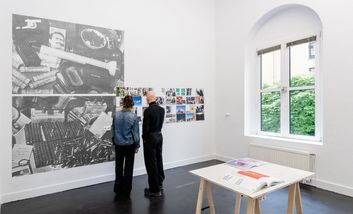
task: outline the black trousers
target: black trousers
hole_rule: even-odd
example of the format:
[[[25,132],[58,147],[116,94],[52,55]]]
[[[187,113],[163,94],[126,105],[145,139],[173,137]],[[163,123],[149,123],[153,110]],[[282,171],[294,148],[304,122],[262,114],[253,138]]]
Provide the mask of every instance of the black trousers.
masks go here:
[[[144,142],[144,156],[145,164],[148,176],[148,180],[149,188],[150,192],[159,192],[165,178],[164,171],[163,167],[162,152],[163,137],[161,133],[152,133]]]
[[[132,187],[133,170],[135,154],[135,149],[134,145],[127,145],[125,146],[115,145],[115,152],[116,156],[115,165],[115,175],[116,175],[114,188],[114,192],[120,195],[130,196],[130,194]]]

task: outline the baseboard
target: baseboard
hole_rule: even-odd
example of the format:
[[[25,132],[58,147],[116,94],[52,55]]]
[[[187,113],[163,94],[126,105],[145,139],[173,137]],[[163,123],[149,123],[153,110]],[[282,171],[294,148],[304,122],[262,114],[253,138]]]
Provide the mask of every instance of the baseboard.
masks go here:
[[[353,188],[348,186],[343,185],[331,182],[319,179],[316,179],[315,183],[317,188],[318,188],[326,190],[340,194],[348,196],[353,197]]]
[[[226,162],[230,160],[234,159],[236,158],[228,156],[217,154],[215,154],[216,159],[221,161]]]
[[[22,191],[6,193],[7,194],[0,195],[0,202],[5,203],[31,198],[69,190],[97,184],[102,183],[113,181],[115,177],[114,173],[97,176],[66,182],[50,185],[44,186],[28,189]],[[211,154],[209,155],[201,156],[189,159],[179,160],[181,161],[168,162],[164,164],[165,169],[169,169],[196,163],[211,160],[216,158],[216,154]],[[139,168],[134,170],[134,176],[146,174],[145,168]]]

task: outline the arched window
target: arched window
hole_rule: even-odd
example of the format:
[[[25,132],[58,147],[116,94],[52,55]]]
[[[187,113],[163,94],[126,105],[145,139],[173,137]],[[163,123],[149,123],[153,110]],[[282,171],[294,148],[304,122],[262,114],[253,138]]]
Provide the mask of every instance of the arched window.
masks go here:
[[[275,9],[267,14],[256,23],[251,33],[247,50],[246,65],[246,95],[247,99],[246,122],[246,132],[249,134],[263,136],[271,136],[294,139],[314,141],[321,141],[322,132],[321,128],[322,118],[321,113],[322,103],[322,93],[320,89],[320,45],[322,26],[320,19],[314,11],[307,7],[296,5],[290,5]]]

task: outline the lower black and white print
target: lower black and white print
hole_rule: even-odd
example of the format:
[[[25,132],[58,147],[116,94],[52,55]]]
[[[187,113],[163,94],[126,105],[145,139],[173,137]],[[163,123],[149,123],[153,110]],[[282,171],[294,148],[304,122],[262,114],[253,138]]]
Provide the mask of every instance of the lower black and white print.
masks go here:
[[[13,98],[12,119],[12,176],[18,176],[82,166],[100,163],[114,160],[115,156],[113,149],[111,125],[112,125],[112,114],[115,109],[115,97],[108,96],[18,96]]]

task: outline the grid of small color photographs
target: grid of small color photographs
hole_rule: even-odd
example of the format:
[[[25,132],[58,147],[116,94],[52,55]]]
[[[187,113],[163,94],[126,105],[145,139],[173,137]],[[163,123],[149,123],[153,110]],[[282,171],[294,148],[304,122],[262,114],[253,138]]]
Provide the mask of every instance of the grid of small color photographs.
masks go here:
[[[180,123],[185,122],[200,121],[205,120],[204,111],[205,110],[204,103],[204,90],[199,88],[155,88],[117,87],[116,90],[117,97],[116,102],[117,110],[121,110],[122,106],[122,100],[124,96],[129,95],[133,96],[134,103],[134,107],[133,111],[138,116],[140,123],[142,123],[144,110],[149,106],[146,100],[146,95],[148,91],[155,91],[157,98],[156,102],[162,107],[165,108],[165,123]]]

